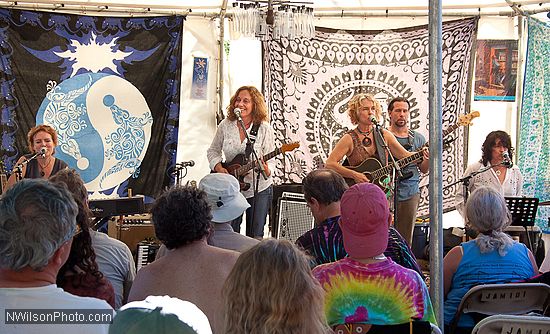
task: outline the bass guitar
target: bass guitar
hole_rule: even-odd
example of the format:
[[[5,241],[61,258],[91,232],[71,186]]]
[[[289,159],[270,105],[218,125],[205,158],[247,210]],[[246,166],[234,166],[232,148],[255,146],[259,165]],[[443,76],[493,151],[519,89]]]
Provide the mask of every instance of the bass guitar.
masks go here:
[[[240,186],[241,191],[247,191],[250,187],[250,183],[244,182],[244,178],[247,173],[256,165],[254,161],[252,161],[245,163],[246,160],[244,154],[238,154],[229,162],[225,162],[221,164],[228,172],[239,180]],[[267,161],[278,155],[282,153],[289,152],[301,146],[299,142],[291,142],[293,143],[284,144],[280,147],[262,157],[262,161]]]
[[[384,190],[388,188],[390,183],[389,176],[393,170],[393,166],[389,164],[384,167],[377,158],[368,158],[357,166],[346,166],[346,168],[365,174],[371,183],[376,184]],[[460,116],[458,121],[443,131],[443,137],[445,137],[456,130],[459,126],[468,126],[472,124],[471,121],[475,118],[480,116],[479,111],[474,111],[468,114]],[[429,143],[428,142],[413,154],[396,161],[400,169],[404,168],[412,163],[420,161],[423,159],[423,152],[424,148],[428,147]],[[350,185],[356,184],[354,179],[346,178],[346,182]]]

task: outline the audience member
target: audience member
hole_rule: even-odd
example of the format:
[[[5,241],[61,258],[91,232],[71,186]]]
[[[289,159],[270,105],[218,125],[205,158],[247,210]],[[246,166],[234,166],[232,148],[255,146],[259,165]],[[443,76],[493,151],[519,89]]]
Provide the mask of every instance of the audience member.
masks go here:
[[[479,284],[496,284],[524,280],[537,274],[538,269],[533,254],[525,245],[515,241],[503,231],[511,222],[511,216],[508,210],[503,196],[499,190],[486,186],[479,186],[471,195],[466,202],[465,213],[467,222],[478,234],[477,238],[464,243],[451,249],[444,259],[444,293],[445,297],[444,312],[444,319],[446,327],[450,324],[456,312],[462,298],[469,289]],[[471,328],[475,325],[472,316],[465,314],[461,316],[458,324],[459,328]]]
[[[110,282],[113,286],[115,294],[115,308],[117,309],[126,303],[130,289],[136,275],[136,266],[131,252],[126,244],[116,239],[109,237],[107,234],[90,229],[90,234],[94,250],[96,254],[96,261],[99,269]]]
[[[76,332],[80,334],[91,333],[108,333],[108,324],[50,324],[46,326],[38,324],[6,324],[6,309],[100,309],[112,311],[111,307],[104,301],[95,298],[74,296],[55,286],[58,272],[69,256],[73,236],[77,229],[76,218],[79,209],[72,196],[65,188],[41,179],[25,179],[15,184],[0,200],[0,301],[0,333],[50,333],[54,334]]]
[[[115,296],[112,284],[104,278],[103,274],[99,271],[98,266],[95,260],[95,252],[92,246],[92,241],[90,236],[89,221],[91,214],[87,204],[87,191],[81,178],[74,170],[70,170],[66,168],[59,171],[49,179],[52,182],[64,185],[72,194],[78,207],[78,213],[76,221],[78,233],[74,236],[68,259],[59,271],[57,278],[57,284],[65,291],[78,296],[87,297],[93,297],[106,300],[113,307],[115,307]]]
[[[349,256],[336,262],[320,265],[313,269],[313,273],[325,290],[325,313],[330,326],[349,324],[389,325],[407,323],[412,319],[419,319],[436,323],[427,287],[419,274],[413,270],[402,267],[383,254],[388,242],[388,228],[391,220],[387,198],[379,187],[370,183],[361,183],[353,186],[344,193],[341,202],[341,215],[339,223],[342,230],[344,247]]]
[[[205,176],[199,183],[199,189],[203,190],[207,196],[207,200],[211,208],[212,216],[212,232],[208,239],[208,244],[217,247],[242,252],[257,244],[259,240],[245,236],[235,232],[231,225],[232,221],[241,216],[250,205],[244,196],[240,191],[240,186],[238,180],[229,174],[221,173],[213,173]]]
[[[323,310],[323,291],[311,273],[306,255],[288,241],[283,240],[267,239],[242,254],[237,261],[224,286],[223,297],[225,309],[225,333],[230,334],[253,333],[271,334],[280,333],[312,333],[319,334],[332,332],[327,325]]]
[[[134,301],[123,306],[117,313],[109,330],[109,334],[211,334],[212,332],[207,317],[197,306],[190,302],[167,296],[150,296],[142,301]]]
[[[340,199],[348,187],[342,176],[330,169],[319,169],[309,173],[303,180],[303,188],[304,196],[314,218],[316,226],[296,240],[296,244],[302,248],[313,257],[313,264],[317,265],[325,263],[334,262],[347,256],[343,242],[342,231],[338,223],[340,216]],[[421,270],[410,248],[406,242],[394,228],[390,226],[388,237],[388,246],[384,254],[400,265],[415,270],[422,276]]]
[[[169,251],[163,257],[140,269],[132,286],[129,297],[130,301],[141,300],[150,295],[167,295],[189,301],[195,304],[207,315],[214,333],[226,333],[223,329],[223,307],[221,298],[222,286],[240,253],[207,245],[207,238],[210,233],[211,227],[210,221],[212,218],[205,192],[194,187],[186,186],[177,186],[167,191],[155,201],[151,211],[156,236],[166,247]]]

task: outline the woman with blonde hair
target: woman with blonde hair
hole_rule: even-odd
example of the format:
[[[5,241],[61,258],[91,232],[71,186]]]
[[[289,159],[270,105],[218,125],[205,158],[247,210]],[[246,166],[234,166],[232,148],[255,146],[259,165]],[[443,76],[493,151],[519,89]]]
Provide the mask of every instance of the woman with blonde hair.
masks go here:
[[[364,173],[347,168],[340,164],[345,157],[350,166],[358,166],[368,158],[374,158],[380,161],[380,166],[385,166],[387,163],[386,153],[384,147],[386,142],[389,149],[396,159],[401,159],[414,154],[404,149],[391,132],[381,128],[379,132],[375,130],[376,123],[381,121],[382,111],[380,104],[372,95],[361,93],[356,95],[349,101],[347,112],[352,124],[357,125],[354,129],[349,130],[338,142],[327,159],[326,163],[326,167],[335,171],[346,178],[353,179],[355,183],[370,182]]]
[[[323,290],[311,273],[307,256],[293,244],[285,240],[268,239],[263,241],[240,256],[227,279],[224,288],[225,333],[230,334],[257,333],[267,334],[292,333],[333,333],[326,323],[323,308]]]
[[[254,161],[253,149],[259,158],[275,150],[274,133],[268,122],[268,110],[263,96],[259,90],[252,86],[242,86],[233,95],[227,108],[227,117],[219,125],[214,138],[207,152],[207,156],[211,170],[220,173],[232,173],[235,177],[233,167],[242,165],[247,161]],[[251,206],[246,212],[246,236],[262,239],[264,232],[264,227],[272,199],[273,193],[272,185],[273,181],[271,174],[275,166],[272,159],[269,163],[263,162],[266,178],[262,177],[252,171],[243,176],[243,181],[247,186],[241,187],[241,191]],[[242,214],[231,223],[235,232],[239,232],[242,219]],[[227,160],[222,164],[222,156]],[[247,136],[252,143],[248,144]]]

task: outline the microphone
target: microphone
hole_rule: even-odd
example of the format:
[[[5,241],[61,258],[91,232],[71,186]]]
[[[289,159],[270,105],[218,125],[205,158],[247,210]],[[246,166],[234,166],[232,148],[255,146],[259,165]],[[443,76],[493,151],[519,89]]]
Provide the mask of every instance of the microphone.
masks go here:
[[[371,123],[372,123],[376,126],[380,126],[380,125],[375,116],[371,116],[370,119]]]
[[[184,161],[176,164],[177,166],[182,167],[193,167],[195,164],[196,163],[192,160],[188,160],[190,161]]]
[[[507,168],[512,168],[513,163],[512,162],[509,155],[508,151],[506,151],[502,153],[503,161],[503,165]]]
[[[237,119],[241,121],[242,120],[241,115],[241,109],[239,108],[235,108],[234,111],[234,113],[237,118]]]
[[[42,147],[40,150],[40,154],[42,158],[45,158],[46,152],[47,154],[47,149],[46,147]]]

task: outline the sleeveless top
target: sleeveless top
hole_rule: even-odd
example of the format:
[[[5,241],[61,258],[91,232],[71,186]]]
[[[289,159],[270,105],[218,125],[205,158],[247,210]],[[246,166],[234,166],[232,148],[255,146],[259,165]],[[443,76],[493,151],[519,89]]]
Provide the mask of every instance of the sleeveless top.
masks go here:
[[[515,282],[524,280],[534,275],[534,269],[528,255],[528,251],[525,245],[521,243],[515,242],[509,247],[506,255],[502,256],[495,250],[485,253],[481,253],[475,241],[475,239],[461,244],[463,251],[463,256],[452,279],[451,286],[444,303],[444,320],[445,324],[450,324],[456,312],[462,298],[470,288],[482,284],[497,284]],[[462,314],[458,324],[459,327],[474,327],[474,320],[469,314]]]
[[[371,157],[364,146],[363,146],[355,129],[346,132],[351,136],[353,143],[353,149],[351,154],[347,158],[350,166],[356,166],[362,163],[367,158]],[[376,149],[375,154],[371,156],[379,160],[384,167],[387,163],[387,159],[382,143],[382,139],[378,133],[379,132],[374,131],[373,134],[374,140],[374,144]],[[381,151],[384,154],[380,154]]]
[[[40,174],[40,168],[38,164],[38,160],[35,159],[27,163],[26,167],[25,178],[33,179],[34,178],[43,178]],[[67,167],[69,166],[63,161],[54,157],[55,160],[54,163],[50,177],[51,176],[52,176],[58,172],[58,171]],[[30,153],[29,155],[25,155],[25,158],[29,159],[32,155]]]

